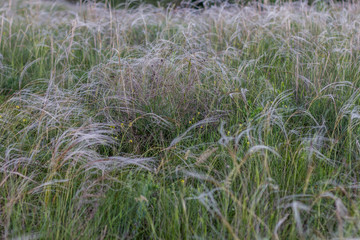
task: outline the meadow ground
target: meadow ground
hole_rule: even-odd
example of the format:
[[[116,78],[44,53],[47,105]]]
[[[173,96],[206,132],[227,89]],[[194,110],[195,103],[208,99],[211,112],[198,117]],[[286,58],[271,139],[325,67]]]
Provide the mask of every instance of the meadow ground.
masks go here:
[[[226,4],[203,9],[179,8],[159,8],[145,4],[137,8],[108,9],[104,4],[73,5],[68,3],[36,0],[5,0],[0,2],[0,232],[2,239],[341,239],[360,237],[360,141],[360,67],[360,5],[344,3],[327,5],[319,2],[311,6],[300,2],[261,6],[250,4],[244,7]]]

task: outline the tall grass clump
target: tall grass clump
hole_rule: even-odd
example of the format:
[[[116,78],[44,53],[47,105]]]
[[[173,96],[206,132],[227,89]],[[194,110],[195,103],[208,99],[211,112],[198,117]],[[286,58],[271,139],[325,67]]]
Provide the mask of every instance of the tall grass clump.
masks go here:
[[[360,237],[359,159],[360,153],[360,5],[356,3],[315,3],[310,5],[306,2],[237,5],[228,3],[207,2],[202,9],[191,8],[189,2],[165,8],[142,4],[134,9],[125,4],[122,8],[112,9],[107,4],[91,2],[79,4],[57,1],[6,0],[0,2],[0,235],[2,239],[332,239],[354,239]]]

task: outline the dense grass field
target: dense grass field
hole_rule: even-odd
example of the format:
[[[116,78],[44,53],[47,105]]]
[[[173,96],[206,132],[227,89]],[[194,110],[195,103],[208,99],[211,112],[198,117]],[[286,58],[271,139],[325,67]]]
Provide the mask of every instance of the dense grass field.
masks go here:
[[[160,8],[150,5],[142,5],[137,8],[108,9],[105,4],[74,4],[41,0],[3,0],[0,6],[0,239],[345,239],[360,238],[360,4],[340,3],[310,5],[301,2],[270,5],[249,4],[245,6],[225,4],[197,10],[192,8]]]

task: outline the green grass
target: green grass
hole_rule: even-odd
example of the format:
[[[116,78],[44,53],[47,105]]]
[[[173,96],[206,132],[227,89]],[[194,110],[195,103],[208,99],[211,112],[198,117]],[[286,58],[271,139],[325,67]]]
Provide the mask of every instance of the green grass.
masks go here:
[[[259,6],[251,3],[246,7],[225,4],[202,10],[186,8],[160,8],[142,4],[138,8],[110,9],[95,4],[73,5],[63,2],[7,0],[0,3],[0,236],[4,239],[312,239],[343,239],[360,237],[359,159],[360,115],[359,23],[360,5],[347,3],[309,6],[305,3],[287,3]]]

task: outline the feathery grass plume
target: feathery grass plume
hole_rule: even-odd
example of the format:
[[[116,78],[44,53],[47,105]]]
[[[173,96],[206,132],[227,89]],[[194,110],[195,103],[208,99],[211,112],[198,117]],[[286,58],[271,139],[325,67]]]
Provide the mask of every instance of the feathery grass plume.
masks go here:
[[[9,0],[0,3],[0,238],[33,238],[56,239],[73,238],[176,239],[180,238],[289,239],[309,238],[342,239],[359,237],[359,189],[360,119],[359,96],[360,4],[355,2],[325,3],[290,2],[234,4],[228,2],[204,1],[204,8],[194,9],[189,2],[164,7],[126,2],[114,8],[105,1],[88,1],[75,4],[59,1]]]

